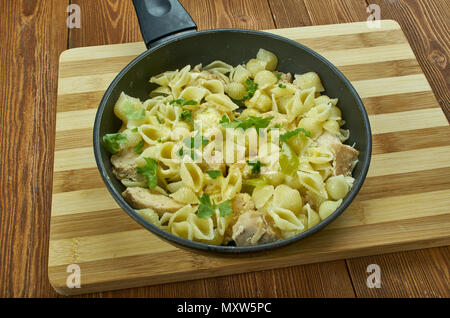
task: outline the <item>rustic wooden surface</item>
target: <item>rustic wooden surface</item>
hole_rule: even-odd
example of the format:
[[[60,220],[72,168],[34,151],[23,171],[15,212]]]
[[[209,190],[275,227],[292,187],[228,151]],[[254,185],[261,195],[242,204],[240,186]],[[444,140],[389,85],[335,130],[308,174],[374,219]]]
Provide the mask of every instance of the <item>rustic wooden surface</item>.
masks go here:
[[[74,47],[139,41],[140,37],[131,1],[70,1],[80,5],[82,12],[82,29],[67,30],[66,24],[68,0],[1,1],[0,11],[1,28],[0,65],[1,137],[0,160],[1,221],[0,228],[0,297],[53,297],[57,295],[50,285],[47,276],[48,247],[56,104],[58,57],[62,51]],[[413,297],[449,297],[448,247],[430,249],[309,265],[239,275],[87,295],[95,297],[113,296],[136,297],[252,296],[309,297],[328,296],[343,297],[390,296]],[[246,0],[235,1],[225,0],[183,0],[183,4],[191,14],[200,29],[219,27],[243,27],[252,29],[275,28],[360,21],[367,20],[365,0],[286,0],[282,1]],[[397,20],[401,25],[446,116],[450,119],[448,81],[450,77],[448,65],[449,53],[449,2],[438,0],[417,1],[413,0],[375,0],[370,2],[381,4],[381,18]],[[381,290],[368,289],[365,285],[367,264],[377,263],[387,268]]]
[[[68,50],[60,55],[53,183],[53,197],[50,232],[49,279],[54,289],[65,295],[120,289],[262,270],[398,251],[450,244],[450,127],[398,23],[392,20],[382,20],[380,28],[371,30],[364,22],[268,30],[304,44],[326,57],[344,73],[358,91],[368,112],[374,141],[371,165],[364,185],[359,194],[342,216],[321,232],[297,244],[265,254],[230,259],[212,255],[204,256],[178,249],[156,238],[123,213],[106,189],[96,168],[92,146],[92,123],[102,95],[116,74],[135,57],[146,50],[143,42],[77,48]],[[82,289],[66,288],[67,268],[71,264],[78,264],[82,270]]]

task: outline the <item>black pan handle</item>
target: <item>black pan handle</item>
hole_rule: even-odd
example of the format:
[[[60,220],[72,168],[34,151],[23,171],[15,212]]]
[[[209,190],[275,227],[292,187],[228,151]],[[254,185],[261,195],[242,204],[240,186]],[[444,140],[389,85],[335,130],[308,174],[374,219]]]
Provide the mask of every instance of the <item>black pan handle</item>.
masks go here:
[[[138,18],[142,35],[148,49],[153,45],[167,39],[172,35],[188,31],[196,31],[197,27],[191,17],[178,0],[133,0],[133,2]]]

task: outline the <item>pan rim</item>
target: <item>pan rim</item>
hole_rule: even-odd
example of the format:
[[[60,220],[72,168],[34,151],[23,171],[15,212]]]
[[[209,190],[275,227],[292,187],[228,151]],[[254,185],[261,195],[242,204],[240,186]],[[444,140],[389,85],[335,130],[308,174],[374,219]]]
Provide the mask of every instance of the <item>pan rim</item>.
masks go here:
[[[184,34],[172,37],[171,39],[147,50],[135,58],[126,66],[120,71],[108,87],[103,96],[96,113],[93,132],[93,145],[96,164],[103,181],[108,190],[115,200],[124,211],[139,224],[160,238],[181,247],[199,251],[216,252],[224,254],[235,254],[257,252],[265,251],[286,246],[304,239],[321,230],[334,220],[346,210],[359,192],[366,178],[370,164],[372,149],[372,136],[369,118],[363,103],[359,95],[351,83],[338,68],[320,54],[302,44],[285,37],[275,34],[263,31],[250,30],[246,29],[228,28],[226,29],[218,29],[206,30]],[[354,185],[341,204],[330,216],[313,227],[303,232],[291,237],[270,243],[251,246],[220,246],[197,242],[182,238],[168,232],[147,221],[132,209],[113,185],[109,179],[102,161],[102,156],[100,148],[100,124],[107,103],[117,84],[128,71],[136,64],[153,52],[173,43],[177,41],[212,33],[224,33],[222,32],[241,33],[245,33],[260,36],[269,37],[292,45],[306,52],[322,62],[336,74],[355,99],[363,119],[363,125],[366,135],[366,145],[364,150],[365,156],[361,162],[362,166],[361,173],[358,179],[355,179]]]

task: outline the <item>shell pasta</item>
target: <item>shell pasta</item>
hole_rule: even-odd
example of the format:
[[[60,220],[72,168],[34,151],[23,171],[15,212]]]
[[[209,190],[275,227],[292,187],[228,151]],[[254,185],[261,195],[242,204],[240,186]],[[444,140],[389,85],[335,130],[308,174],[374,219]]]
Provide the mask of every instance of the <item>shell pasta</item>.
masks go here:
[[[331,215],[341,204],[353,185],[352,171],[357,163],[359,153],[355,148],[344,144],[351,133],[343,127],[345,123],[337,98],[327,96],[319,75],[314,72],[294,75],[277,71],[278,57],[273,53],[261,48],[254,57],[242,65],[232,66],[223,61],[215,61],[207,65],[186,66],[178,70],[171,70],[151,77],[152,89],[147,100],[143,101],[122,93],[115,104],[114,113],[123,122],[119,131],[103,136],[104,147],[112,154],[111,159],[114,175],[125,185],[124,199],[145,220],[177,236],[207,244],[244,246],[264,244],[294,236],[313,227]]]

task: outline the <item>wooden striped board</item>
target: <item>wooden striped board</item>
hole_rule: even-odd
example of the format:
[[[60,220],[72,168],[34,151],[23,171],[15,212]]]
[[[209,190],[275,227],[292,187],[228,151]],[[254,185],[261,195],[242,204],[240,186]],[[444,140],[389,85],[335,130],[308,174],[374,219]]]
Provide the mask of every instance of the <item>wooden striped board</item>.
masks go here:
[[[163,241],[140,226],[119,208],[105,187],[97,170],[92,149],[92,130],[94,118],[99,102],[106,88],[120,70],[135,57],[145,50],[144,43],[133,43],[72,49],[64,52],[60,59],[50,243],[48,271],[50,281],[57,292],[67,295],[126,288],[216,276],[346,258],[450,244],[450,132],[449,125],[399,25],[395,21],[383,20],[379,29],[369,29],[366,22],[273,30],[269,31],[295,40],[317,51],[336,65],[350,79],[363,100],[369,115],[373,131],[373,155],[370,170],[362,190],[348,209],[334,222],[318,233],[300,242],[281,249],[243,257],[231,257],[199,254],[179,249]],[[81,288],[69,288],[66,283],[72,269],[69,264],[79,265]]]

